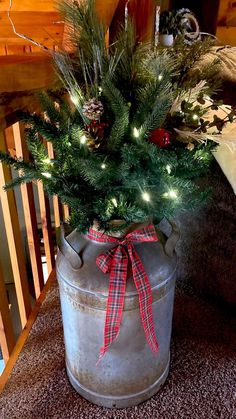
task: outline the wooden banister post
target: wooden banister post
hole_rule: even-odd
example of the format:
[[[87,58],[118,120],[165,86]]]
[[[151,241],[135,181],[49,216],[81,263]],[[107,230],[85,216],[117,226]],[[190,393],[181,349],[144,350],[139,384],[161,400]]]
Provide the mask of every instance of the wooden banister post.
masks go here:
[[[14,348],[15,342],[12,323],[11,316],[9,308],[8,301],[4,279],[2,269],[0,264],[0,344],[5,364],[6,364]]]
[[[39,237],[38,235],[37,220],[36,214],[32,184],[22,184],[21,187],[21,191],[26,230],[32,270],[36,300],[38,298],[44,285],[44,281],[43,274],[41,257]],[[16,155],[18,158],[21,157],[28,161],[29,155],[26,145],[24,135],[24,127],[20,123],[16,123],[12,126],[13,128],[13,134],[15,143]]]
[[[25,264],[25,260],[23,252],[23,246],[20,229],[17,210],[14,193],[12,190],[5,192],[3,189],[4,185],[12,179],[10,168],[0,162],[0,196],[3,212],[3,214],[10,253],[11,262],[15,285],[20,316],[22,328],[24,328],[31,309],[27,275]],[[0,150],[7,151],[6,147],[5,134],[0,131]],[[7,136],[7,130],[5,132]]]

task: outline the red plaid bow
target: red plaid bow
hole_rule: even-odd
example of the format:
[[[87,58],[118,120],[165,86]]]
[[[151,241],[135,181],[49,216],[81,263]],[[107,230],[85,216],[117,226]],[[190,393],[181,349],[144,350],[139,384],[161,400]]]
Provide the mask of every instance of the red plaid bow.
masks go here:
[[[132,268],[134,282],[138,292],[141,318],[146,338],[150,347],[153,352],[157,352],[158,348],[158,343],[155,334],[152,309],[152,295],[151,288],[148,277],[144,269],[142,262],[133,245],[134,242],[156,242],[158,239],[153,223],[148,226],[130,233],[122,239],[118,239],[104,234],[100,232],[90,229],[87,237],[94,241],[105,243],[113,243],[117,245],[105,253],[98,256],[96,262],[100,269],[105,273],[110,273],[109,289],[106,314],[104,337],[104,347],[101,348],[99,362],[118,334],[120,327],[124,303],[127,275],[128,257],[130,257]]]

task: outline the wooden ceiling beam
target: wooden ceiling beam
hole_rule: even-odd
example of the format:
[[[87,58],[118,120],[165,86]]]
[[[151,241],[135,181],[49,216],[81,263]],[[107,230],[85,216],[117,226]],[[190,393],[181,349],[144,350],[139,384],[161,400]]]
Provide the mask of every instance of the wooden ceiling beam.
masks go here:
[[[56,11],[52,12],[32,11],[17,11],[15,12],[11,12],[11,18],[18,30],[18,25],[32,27],[34,24],[39,26],[44,25],[53,25],[58,23],[56,22],[60,22],[63,24],[62,18],[60,14]],[[0,12],[0,34],[5,27],[10,27],[11,25],[7,15],[7,11],[3,12]]]
[[[39,36],[41,37],[46,36],[46,38],[48,34],[52,34],[56,36],[60,36],[63,32],[64,28],[64,24],[46,25],[48,24],[45,25],[43,21],[40,26],[34,25],[18,25],[17,27],[17,31],[26,35],[28,35],[26,31],[33,36]],[[0,29],[0,40],[6,38],[10,37],[10,38],[14,37],[14,36],[18,38],[18,36],[14,34],[12,28],[9,24],[7,27],[6,25],[3,31],[1,27]]]
[[[23,26],[18,26],[18,32],[32,38],[32,39],[36,40],[40,39],[41,40],[46,39],[44,40],[55,44],[59,42],[62,38],[64,29],[64,25],[59,25],[41,26],[42,27],[36,26],[31,27]],[[26,42],[25,40],[18,36],[13,33],[12,28],[6,26],[3,33],[0,32],[0,43],[4,43],[9,42],[13,43],[9,40],[19,40],[21,44]]]
[[[12,46],[13,45],[32,45],[32,43],[20,37],[9,37],[4,38],[0,38],[0,45]],[[33,37],[34,41],[35,41],[42,44],[47,47],[49,47],[53,45],[60,45],[61,43],[61,37],[56,38],[58,37],[53,38],[48,36],[42,36],[38,35]],[[27,34],[28,36],[32,38],[31,34]]]
[[[52,63],[47,56],[37,56],[35,57],[27,56],[24,58],[22,57],[21,63],[19,60],[13,61],[8,59],[12,57],[5,57],[0,60],[1,71],[0,84],[0,92],[16,92],[29,91],[37,89],[42,89],[47,87],[52,86],[56,79],[55,72]]]
[[[14,44],[10,45],[0,46],[0,58],[12,57],[15,63],[16,61],[17,63],[16,57],[23,58],[24,61],[28,61],[27,60],[27,58],[32,56],[37,57],[45,56],[45,52],[39,47],[33,46],[31,44],[23,45],[16,45]],[[48,45],[48,49],[49,48],[54,51],[58,50],[59,46],[51,44],[53,45]],[[26,59],[24,60],[24,56]]]
[[[17,11],[21,12],[25,11],[29,12],[30,11],[36,12],[35,11],[54,12],[56,8],[56,2],[53,0],[12,0],[12,9],[11,7],[12,12]],[[9,8],[9,0],[1,0],[0,3],[0,12],[6,12]]]

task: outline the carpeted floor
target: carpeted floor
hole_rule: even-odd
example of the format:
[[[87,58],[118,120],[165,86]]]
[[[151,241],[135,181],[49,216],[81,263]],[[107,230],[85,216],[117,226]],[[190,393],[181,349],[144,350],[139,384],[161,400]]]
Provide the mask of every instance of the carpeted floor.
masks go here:
[[[177,289],[175,305],[172,350],[171,371],[168,379],[161,391],[148,401],[134,408],[118,410],[108,410],[93,405],[80,397],[73,389],[67,380],[64,364],[64,356],[62,330],[59,304],[58,289],[56,285],[50,290],[23,350],[4,391],[0,397],[0,419],[45,419],[49,418],[60,419],[72,418],[89,419],[147,419],[151,418],[172,419],[186,418],[197,419],[231,419],[236,418],[236,356],[235,352],[236,344],[236,334],[233,330],[233,316],[229,313],[223,312],[214,305],[196,295],[189,285],[180,283]]]
[[[193,214],[183,214],[179,218],[182,234],[182,239],[177,247],[180,258],[173,324],[173,332],[170,375],[164,387],[150,400],[136,407],[122,410],[108,410],[92,405],[77,394],[68,382],[65,371],[62,329],[57,284],[50,290],[6,387],[0,398],[0,419],[120,419],[236,419],[236,325],[232,310],[236,300],[235,262],[236,242],[236,214],[235,197],[228,182],[216,164],[209,181],[214,191],[213,199],[207,207]]]

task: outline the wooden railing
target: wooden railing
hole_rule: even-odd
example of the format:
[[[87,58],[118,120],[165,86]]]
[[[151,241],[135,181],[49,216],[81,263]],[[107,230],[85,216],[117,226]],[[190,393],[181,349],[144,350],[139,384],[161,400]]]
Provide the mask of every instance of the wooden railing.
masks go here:
[[[19,187],[20,191],[8,190],[3,189],[4,185],[12,179],[12,170],[4,164],[0,162],[0,204],[2,209],[1,226],[5,228],[6,243],[2,236],[0,244],[0,342],[3,359],[6,366],[11,356],[21,332],[26,326],[40,299],[47,280],[52,274],[55,264],[56,242],[56,229],[60,228],[60,223],[68,218],[68,208],[62,205],[56,195],[51,202],[44,192],[42,183],[38,182],[34,184],[24,184]],[[0,151],[7,151],[16,156],[28,159],[28,153],[24,136],[24,129],[20,122],[15,122],[11,125],[6,127],[0,134]],[[12,274],[14,282],[13,289],[17,299],[18,312],[20,323],[20,330],[14,327],[15,320],[12,315],[11,302],[8,295],[9,278]],[[9,250],[10,265],[12,272],[7,272],[4,268],[7,246]],[[48,157],[53,158],[53,146],[48,142]],[[21,200],[22,214],[19,214],[19,202]],[[25,237],[21,232],[25,231]],[[46,267],[44,260],[46,258]]]

